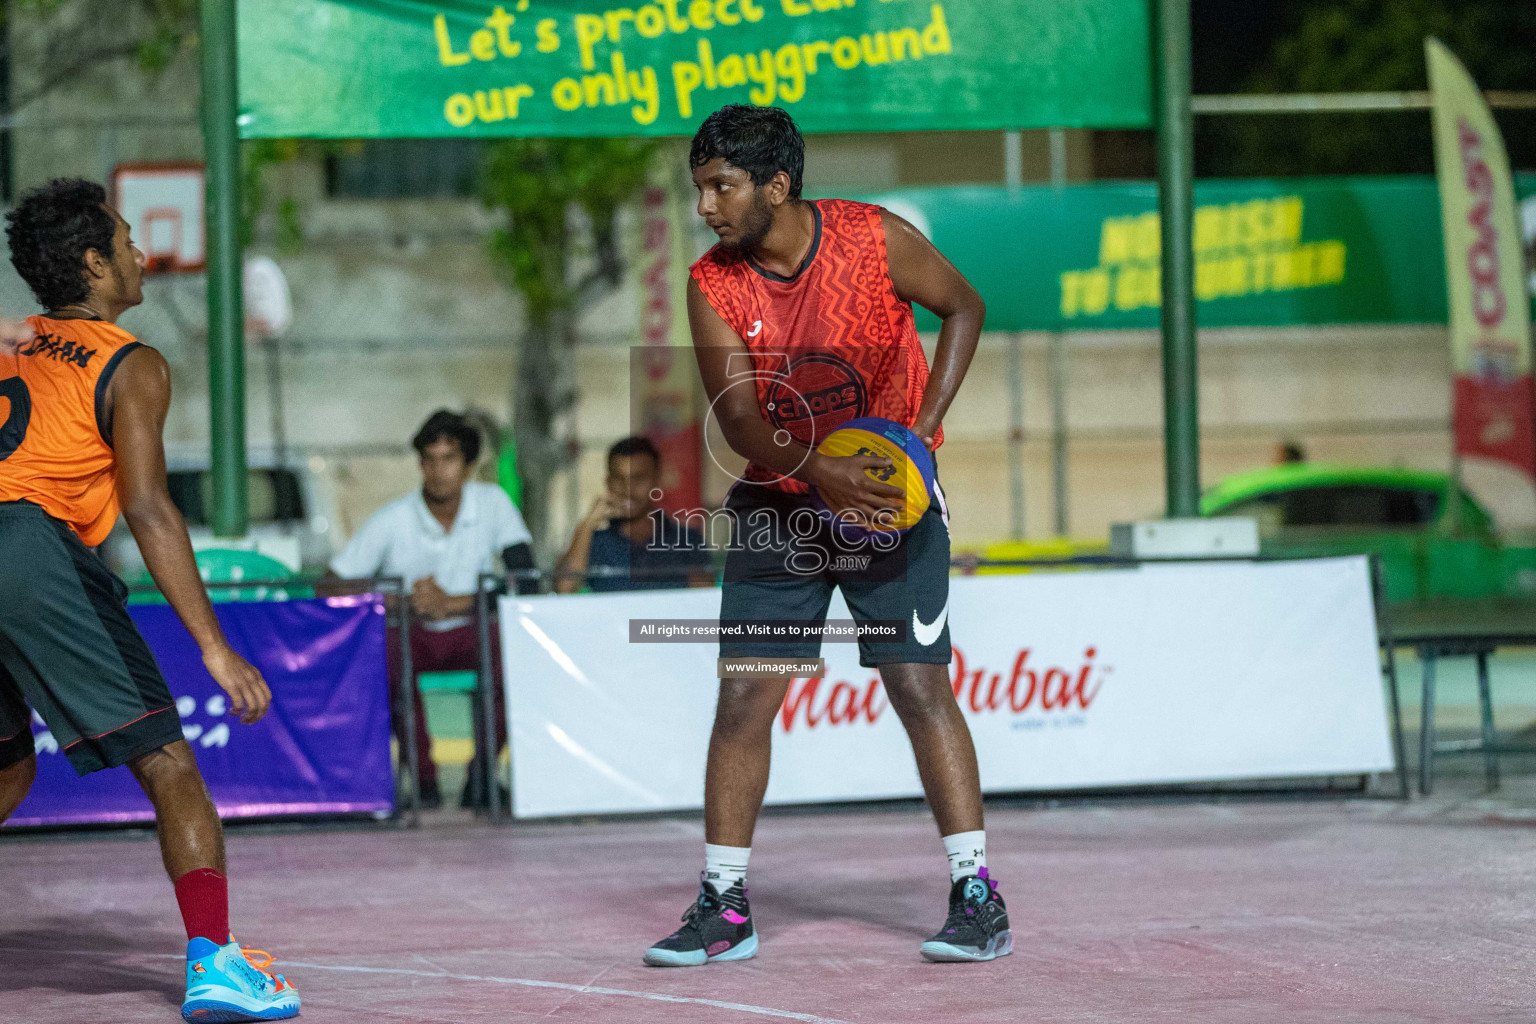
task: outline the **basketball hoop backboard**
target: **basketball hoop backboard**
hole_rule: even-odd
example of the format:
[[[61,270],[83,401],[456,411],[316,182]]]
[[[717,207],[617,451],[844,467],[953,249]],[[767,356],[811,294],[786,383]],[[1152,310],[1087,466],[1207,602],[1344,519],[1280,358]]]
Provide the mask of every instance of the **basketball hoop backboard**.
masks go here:
[[[117,165],[113,173],[113,203],[130,225],[136,243],[146,258],[146,269],[150,272],[200,272],[205,264],[204,205],[204,167],[197,163],[141,163]]]

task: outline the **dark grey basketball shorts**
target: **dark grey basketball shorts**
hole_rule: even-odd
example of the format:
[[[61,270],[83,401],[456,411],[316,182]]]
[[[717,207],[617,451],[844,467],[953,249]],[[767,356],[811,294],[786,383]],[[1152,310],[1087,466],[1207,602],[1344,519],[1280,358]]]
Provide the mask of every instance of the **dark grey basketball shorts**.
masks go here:
[[[28,502],[0,503],[0,770],[17,764],[34,753],[29,706],[35,708],[79,775],[122,765],[142,755],[182,739],[179,713],[151,652],[126,612],[127,588],[67,526]]]
[[[856,622],[901,622],[903,638],[891,642],[859,638],[860,665],[867,667],[902,663],[947,664],[952,660],[948,616],[950,545],[947,509],[941,489],[920,521],[897,539],[886,539],[882,548],[871,542],[855,545],[836,537],[808,495],[797,495],[743,482],[733,488],[724,505],[733,515],[733,535],[723,574],[721,624],[770,621],[825,622],[833,588],[839,587]],[[817,638],[790,643],[747,638],[721,640],[720,658],[769,657],[810,659],[821,656],[821,639]]]

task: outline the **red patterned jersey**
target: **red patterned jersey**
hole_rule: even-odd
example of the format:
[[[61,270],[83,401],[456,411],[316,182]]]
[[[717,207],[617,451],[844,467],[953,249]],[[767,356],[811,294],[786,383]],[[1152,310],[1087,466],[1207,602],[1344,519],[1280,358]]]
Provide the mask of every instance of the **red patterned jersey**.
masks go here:
[[[748,346],[752,365],[739,371],[754,378],[764,419],[811,447],[844,422],[860,416],[879,416],[913,427],[930,372],[915,326],[911,304],[898,297],[890,275],[880,206],[832,198],[810,202],[815,219],[815,235],[805,259],[792,277],[784,278],[715,245],[690,270],[708,303]],[[807,493],[809,486],[750,463],[743,479],[797,493]],[[935,449],[942,440],[942,428],[934,436]]]

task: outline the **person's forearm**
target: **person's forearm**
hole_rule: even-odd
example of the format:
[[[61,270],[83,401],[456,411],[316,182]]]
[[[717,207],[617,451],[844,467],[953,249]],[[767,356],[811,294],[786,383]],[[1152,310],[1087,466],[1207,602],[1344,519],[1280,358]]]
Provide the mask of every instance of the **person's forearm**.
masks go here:
[[[786,431],[776,429],[759,415],[745,413],[732,416],[720,416],[722,432],[733,451],[752,462],[765,467],[781,475],[809,482],[819,456],[805,445],[791,438]]]
[[[446,618],[457,617],[469,614],[474,610],[475,595],[469,594],[467,595],[446,595],[442,602],[440,618]]]
[[[590,520],[583,520],[576,528],[570,546],[557,563],[554,590],[560,594],[569,594],[579,592],[590,563],[590,552],[595,526]]]
[[[918,434],[931,437],[941,423],[963,382],[979,342],[984,319],[984,308],[961,308],[943,320],[932,369],[915,424]]]
[[[199,572],[183,518],[168,497],[159,500],[147,500],[138,507],[125,510],[125,517],[142,554],[151,576],[199,647],[205,652],[228,644],[216,617]]]

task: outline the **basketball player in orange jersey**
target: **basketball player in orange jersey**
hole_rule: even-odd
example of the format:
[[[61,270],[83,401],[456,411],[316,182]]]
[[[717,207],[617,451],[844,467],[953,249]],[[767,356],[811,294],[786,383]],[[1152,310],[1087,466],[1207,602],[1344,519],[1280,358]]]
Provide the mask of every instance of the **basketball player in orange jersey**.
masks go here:
[[[725,503],[735,515],[735,534],[726,562],[720,620],[824,621],[833,587],[840,587],[856,620],[900,620],[908,634],[898,642],[859,640],[861,665],[878,668],[887,696],[910,737],[922,783],[949,857],[951,884],[947,921],[920,951],[934,961],[989,961],[1012,950],[1006,909],[986,866],[982,800],[973,742],[948,680],[948,512],[940,488],[925,515],[890,549],[831,564],[815,553],[840,551],[837,538],[811,504],[813,487],[831,511],[869,517],[899,506],[903,493],[865,472],[890,467],[890,461],[866,456],[829,457],[814,452],[815,443],[850,418],[875,415],[906,425],[933,451],[942,442],[941,424],[975,352],[986,311],[978,293],[918,230],[886,209],[854,201],[801,199],[803,140],[789,115],[781,109],[731,105],[709,116],[692,141],[691,162],[699,213],[720,240],[692,269],[688,291],[689,320],[703,383],[726,441],[749,464]],[[788,679],[722,679],[709,749],[705,785],[705,868],[699,894],[678,930],[646,951],[647,964],[685,966],[754,956],[758,943],[744,883],[754,826],[768,782],[772,725],[786,696]],[[720,657],[817,657],[820,640],[799,644],[722,639]],[[932,376],[913,323],[913,301],[942,319]]]
[[[127,764],[154,806],[162,855],[188,934],[186,1020],[278,1020],[298,1015],[299,997],[283,978],[259,970],[271,962],[253,950],[254,965],[229,933],[224,844],[220,822],[181,729],[176,705],[149,649],[126,613],[126,589],[94,552],[123,512],[155,580],[201,649],[205,666],[245,724],[265,715],[272,697],[261,675],[227,643],[201,582],[184,522],[168,494],[161,434],[171,395],[166,359],[115,324],[119,316],[142,301],[142,258],[122,217],[108,206],[101,185],[61,178],[25,196],[6,219],[12,261],[47,313],[28,318],[33,337],[0,349],[0,823],[20,805],[37,773],[29,706],[38,712],[79,775]]]

